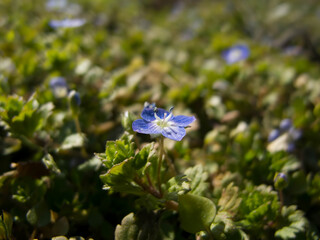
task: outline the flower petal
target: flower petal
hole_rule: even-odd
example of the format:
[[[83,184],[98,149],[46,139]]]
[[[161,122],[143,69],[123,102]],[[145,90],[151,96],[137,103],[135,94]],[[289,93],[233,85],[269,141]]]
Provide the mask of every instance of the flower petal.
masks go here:
[[[222,56],[228,64],[232,64],[239,61],[246,59],[249,56],[250,52],[249,48],[245,45],[236,45],[226,50],[222,53]]]
[[[145,107],[142,112],[141,115],[142,118],[147,121],[152,121],[156,120],[155,116],[154,115],[154,109],[153,107],[149,107],[150,105],[146,107]],[[164,117],[164,113],[165,115],[165,112],[167,117],[170,113],[167,111],[161,108],[157,108],[156,112],[157,116],[161,118],[162,120]]]
[[[132,124],[132,129],[136,132],[146,134],[159,134],[161,133],[161,129],[157,124],[143,120],[144,119],[137,119],[139,120],[135,120]]]
[[[169,127],[165,127],[161,132],[163,136],[173,140],[178,141],[182,140],[182,138],[186,135],[186,131],[185,131],[184,127],[176,126],[171,126]]]
[[[175,123],[177,125],[182,127],[186,127],[196,120],[197,119],[193,116],[189,117],[191,116],[177,115],[179,116],[174,116],[170,121]]]

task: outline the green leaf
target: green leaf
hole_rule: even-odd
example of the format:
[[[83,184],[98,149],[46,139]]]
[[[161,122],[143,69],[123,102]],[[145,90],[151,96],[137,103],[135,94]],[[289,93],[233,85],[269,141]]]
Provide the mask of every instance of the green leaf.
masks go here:
[[[208,173],[204,171],[203,165],[199,164],[195,166],[187,169],[185,172],[186,176],[190,179],[191,179],[190,183],[191,191],[192,194],[203,196],[208,189],[209,185],[208,181],[207,183],[208,177]]]
[[[306,218],[305,219],[304,214],[301,210],[297,210],[297,207],[293,205],[294,206],[288,206],[290,207],[284,206],[281,210],[281,219],[285,226],[276,231],[275,236],[285,240],[293,239],[297,239],[298,238],[298,234],[304,233],[306,230],[308,226],[308,222]]]
[[[113,165],[118,164],[127,159],[134,156],[134,148],[133,143],[128,143],[127,144],[125,140],[118,140],[114,141],[108,141],[106,144],[106,150],[105,152],[106,156],[106,160],[104,161],[103,162],[107,168],[111,168]]]
[[[142,211],[135,214],[131,213],[122,219],[121,225],[117,225],[115,232],[115,240],[143,240],[147,239],[158,240],[168,240],[174,239],[174,235],[172,229],[170,225],[162,219],[163,213],[159,213],[152,212]]]
[[[71,135],[70,135],[65,138],[59,150],[65,150],[73,148],[82,147],[84,145],[85,139],[84,135],[82,134],[76,133]]]
[[[47,153],[42,159],[42,161],[47,168],[48,169],[52,171],[57,174],[60,174],[61,172],[59,168],[57,166],[51,154]]]
[[[107,190],[134,194],[139,195],[143,193],[142,189],[134,183],[132,179],[134,172],[132,165],[133,158],[129,158],[120,163],[115,165],[110,169],[108,171],[106,174],[100,175],[100,178],[105,185],[104,188]]]
[[[279,204],[277,192],[273,191],[271,187],[264,185],[258,186],[248,186],[246,190],[242,192],[241,198],[242,198],[238,211],[237,216],[243,219],[240,223],[249,229],[259,229],[261,228],[270,221],[274,221],[277,217],[279,213],[280,204]]]
[[[46,225],[50,223],[50,211],[47,205],[44,201],[41,201],[28,211],[26,217],[29,223],[35,226],[40,227],[46,226]]]
[[[8,213],[4,211],[1,210],[0,223],[0,239],[9,239],[11,238],[11,234],[12,230],[13,220],[12,216]]]
[[[134,214],[132,213],[130,213],[130,214],[123,218],[121,222],[121,225],[117,225],[115,232],[115,240],[133,240],[137,239],[137,237],[139,229],[136,223],[135,222]]]
[[[223,191],[218,203],[219,208],[220,212],[222,210],[227,211],[230,213],[236,212],[241,202],[241,198],[238,197],[239,188],[235,186],[233,186],[233,183],[230,183]]]
[[[133,165],[136,170],[138,170],[144,166],[145,166],[150,156],[154,154],[154,151],[152,151],[154,147],[154,143],[150,143],[150,144],[145,145],[136,155],[134,159],[134,161]]]
[[[196,233],[202,231],[208,231],[209,228],[216,215],[216,207],[214,203],[210,199],[203,197],[191,194],[179,195],[179,216],[182,228],[186,231],[192,233]]]

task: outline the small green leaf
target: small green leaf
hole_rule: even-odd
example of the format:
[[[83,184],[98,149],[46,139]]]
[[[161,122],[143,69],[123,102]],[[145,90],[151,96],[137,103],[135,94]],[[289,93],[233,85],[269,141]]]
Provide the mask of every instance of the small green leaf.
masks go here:
[[[10,239],[12,230],[13,219],[11,215],[10,214],[6,212],[1,210],[0,214],[0,239]]]
[[[82,147],[84,145],[85,139],[83,134],[76,133],[71,135],[70,135],[65,138],[60,148],[61,150],[65,150],[78,147]]]
[[[223,210],[228,212],[231,213],[236,212],[241,202],[241,198],[238,197],[239,188],[235,186],[233,186],[233,183],[230,183],[223,191],[218,203],[218,206],[220,206],[219,210]]]
[[[134,169],[132,165],[133,158],[129,158],[120,163],[113,166],[106,174],[100,175],[100,178],[105,185],[104,187],[105,189],[114,191],[134,194],[139,195],[142,193],[142,189],[135,184],[132,180],[132,174],[134,173]]]
[[[152,149],[153,151],[154,144],[152,143],[150,144],[148,144],[141,149],[137,154],[135,157],[134,162],[133,164],[135,169],[137,170],[141,168],[146,165],[146,164],[148,160],[150,155],[153,154]]]
[[[29,223],[35,226],[40,227],[46,226],[46,225],[50,223],[50,211],[46,203],[42,201],[37,204],[32,208],[28,211],[26,216]]]
[[[210,199],[203,197],[191,194],[179,195],[179,211],[181,226],[185,231],[192,233],[196,233],[202,231],[206,231],[209,229],[210,225],[214,219],[216,214],[216,207],[214,203]]]
[[[191,179],[190,185],[191,189],[191,193],[197,195],[201,195],[203,196],[205,192],[208,188],[210,183],[206,182],[208,178],[208,173],[204,171],[203,166],[199,164],[195,166],[187,169],[185,172],[186,176]]]
[[[130,214],[123,218],[121,222],[121,225],[117,225],[115,232],[115,240],[133,240],[137,239],[137,234],[138,236],[139,229],[136,223],[135,222],[134,214],[132,213],[130,213]]]
[[[290,207],[285,206],[282,208],[281,213],[282,220],[287,224],[275,232],[275,236],[285,240],[293,239],[297,239],[299,233],[303,233],[305,232],[308,225],[308,221],[307,220],[304,216],[304,214],[301,210],[297,210],[297,207],[293,205],[294,206],[288,206]]]
[[[42,159],[42,161],[47,168],[48,169],[52,171],[57,174],[60,174],[61,172],[59,168],[57,166],[51,154],[47,153]]]
[[[104,161],[103,162],[107,168],[111,168],[113,165],[118,164],[127,159],[134,156],[134,148],[132,143],[128,143],[127,144],[125,140],[118,140],[116,141],[108,141],[106,144],[106,150],[105,152],[106,156],[106,160]]]
[[[52,234],[55,236],[60,235],[64,235],[68,233],[69,229],[69,223],[67,218],[65,217],[63,217],[61,218],[54,223],[51,229]]]

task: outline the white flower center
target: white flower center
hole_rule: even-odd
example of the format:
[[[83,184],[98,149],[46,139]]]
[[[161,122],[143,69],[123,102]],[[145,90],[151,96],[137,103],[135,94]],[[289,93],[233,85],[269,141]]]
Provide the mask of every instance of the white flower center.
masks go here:
[[[171,111],[169,115],[166,114],[168,113],[164,113],[164,116],[162,120],[159,116],[158,116],[156,112],[155,111],[154,115],[156,119],[155,122],[157,125],[163,129],[164,128],[172,126],[174,123],[170,121],[170,120],[172,116],[172,114]]]
[[[242,51],[239,49],[234,49],[229,53],[229,57],[228,55],[230,61],[235,61],[239,59],[242,55]]]

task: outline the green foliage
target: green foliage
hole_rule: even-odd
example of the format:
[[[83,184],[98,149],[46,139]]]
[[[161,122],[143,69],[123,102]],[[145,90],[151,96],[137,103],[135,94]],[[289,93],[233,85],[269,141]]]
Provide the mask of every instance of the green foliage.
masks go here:
[[[134,240],[153,239],[158,240],[162,239],[165,240],[169,240],[174,239],[174,235],[171,233],[170,228],[166,223],[161,220],[157,214],[143,212],[137,215],[131,213],[123,218],[121,222],[121,225],[117,225],[115,232],[115,240]]]
[[[41,129],[44,125],[47,118],[51,115],[53,107],[52,103],[48,103],[44,105],[40,106],[38,101],[36,99],[36,95],[32,95],[26,103],[21,97],[15,96],[10,96],[4,101],[1,103],[4,105],[4,109],[0,113],[1,118],[10,126],[12,133],[18,136],[21,135],[28,137],[31,137],[33,133],[37,130]]]
[[[0,0],[0,203],[2,215],[0,219],[0,239],[131,239],[259,239],[319,239],[320,191],[320,148],[319,59],[320,33],[317,28],[319,24],[319,4],[316,0],[303,5],[298,0],[242,1],[183,1],[67,0],[67,7],[53,9],[47,8],[47,1],[39,0],[30,1]],[[154,138],[136,133],[132,129],[132,122],[138,118],[146,101],[168,110],[173,105],[177,114],[195,116],[197,120],[186,130],[187,134],[181,142],[164,141],[163,165],[159,166],[159,144]],[[269,142],[268,135],[274,129],[279,129],[280,122],[286,118],[291,119],[293,127],[302,131],[302,136],[288,153],[289,134],[280,130],[281,137]],[[234,44],[246,44],[250,50],[249,59],[228,65],[221,53]],[[51,20],[83,18],[86,22],[83,26],[75,28],[55,28],[50,26]],[[66,80],[67,87],[61,96],[54,94],[51,79],[60,76]],[[289,182],[287,186],[272,182],[277,172],[286,173]],[[78,100],[76,92],[81,96],[81,105]]]
[[[239,196],[239,188],[230,183],[223,191],[217,205],[218,209],[217,214],[211,227],[211,232],[215,239],[248,239],[248,237],[234,221],[234,217],[237,213],[242,200]]]
[[[133,157],[134,153],[134,143],[131,143],[125,140],[117,140],[115,141],[108,141],[106,144],[106,149],[105,153],[106,159],[103,163],[107,168],[111,168],[113,166],[122,162],[126,159]],[[129,140],[130,142],[132,138],[132,136],[131,136]]]
[[[186,175],[190,180],[190,189],[191,189],[190,193],[195,194],[193,195],[205,196],[206,193],[209,187],[209,183],[207,182],[208,178],[208,174],[204,169],[202,165],[199,164],[191,168],[186,169],[185,173]]]
[[[123,218],[121,222],[121,225],[117,225],[115,232],[115,239],[120,240],[124,239],[133,240],[137,239],[137,237],[139,229],[135,222],[134,214],[132,213],[130,213],[130,214]]]
[[[49,222],[50,224],[50,211],[46,203],[42,201],[38,203],[32,208],[27,212],[26,217],[29,223],[35,226],[40,227],[46,226]]]
[[[253,187],[251,186],[246,189],[246,191],[241,194],[242,201],[239,208],[237,217],[243,219],[239,223],[246,229],[253,231],[253,235],[259,236],[263,235],[263,231],[257,231],[263,226],[268,225],[268,223],[272,222],[278,217],[280,204],[278,201],[278,197],[276,192],[269,187],[264,185],[259,185],[261,186]]]
[[[78,148],[83,146],[85,142],[85,138],[82,134],[78,133],[74,133],[66,137],[63,141],[59,149],[60,150],[65,150],[79,147]]]
[[[210,231],[210,226],[212,222],[216,215],[216,207],[214,203],[210,199],[203,197],[187,193],[179,196],[179,215],[182,228],[186,231],[192,233],[196,233],[202,231]]]
[[[301,210],[297,210],[297,206],[290,206],[288,207],[284,206],[281,210],[280,223],[282,227],[283,228],[278,228],[280,229],[275,232],[275,237],[282,239],[288,240],[289,239],[307,239],[305,233],[308,226],[308,221],[305,219],[304,214]]]
[[[11,239],[12,229],[13,220],[11,215],[9,213],[2,211],[1,210],[0,225],[0,238],[3,239]]]

